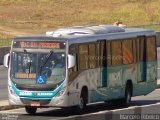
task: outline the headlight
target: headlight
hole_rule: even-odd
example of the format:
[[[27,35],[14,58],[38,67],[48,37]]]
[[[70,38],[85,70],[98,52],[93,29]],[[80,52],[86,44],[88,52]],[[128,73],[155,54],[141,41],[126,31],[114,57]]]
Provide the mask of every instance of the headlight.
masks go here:
[[[17,96],[12,87],[9,85],[8,88],[9,86],[9,90],[12,95]]]

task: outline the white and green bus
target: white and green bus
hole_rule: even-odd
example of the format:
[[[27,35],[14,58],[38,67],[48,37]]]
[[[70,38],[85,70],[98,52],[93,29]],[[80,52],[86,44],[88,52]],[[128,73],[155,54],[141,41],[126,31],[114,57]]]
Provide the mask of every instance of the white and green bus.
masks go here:
[[[48,32],[44,35],[38,36],[24,36],[15,38],[12,43],[10,52],[4,58],[4,64],[8,69],[8,87],[9,103],[12,105],[18,105],[25,106],[26,111],[30,114],[34,114],[38,108],[47,107],[57,107],[64,108],[73,107],[82,112],[85,109],[86,105],[91,103],[116,100],[121,102],[126,106],[128,106],[133,96],[145,95],[156,89],[157,83],[157,66],[156,35],[155,31],[138,28],[122,28],[117,26],[107,25],[99,25],[95,26],[81,26],[62,28],[52,32]]]

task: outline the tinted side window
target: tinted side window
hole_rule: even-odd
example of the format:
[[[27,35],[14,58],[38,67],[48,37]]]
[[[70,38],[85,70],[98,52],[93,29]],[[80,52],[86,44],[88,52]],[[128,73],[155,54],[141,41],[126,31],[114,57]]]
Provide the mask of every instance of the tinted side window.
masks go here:
[[[113,41],[112,44],[112,63],[113,67],[115,65],[121,65],[122,63],[122,53],[121,49],[122,45],[121,47],[121,41]]]
[[[102,41],[98,41],[97,46],[97,52],[96,50],[97,54],[97,66],[100,67],[106,67],[106,63],[107,65],[106,60],[106,41],[104,40],[100,40]]]
[[[69,54],[73,55],[75,57],[76,61],[75,60],[76,64],[75,65],[70,71],[72,70],[73,71],[77,71],[78,70],[78,66],[77,55],[77,45],[76,44],[72,44],[71,46],[70,44],[69,50]]]
[[[111,42],[107,42],[106,46],[107,50],[107,55],[105,56],[107,56],[106,60],[107,58],[107,66],[111,66]]]
[[[82,69],[87,69],[88,67],[88,45],[79,45],[79,68]]]
[[[89,68],[96,68],[96,48],[95,44],[91,43],[93,44],[89,44]]]
[[[133,50],[132,45],[132,40],[125,40],[122,42],[122,46],[123,58],[123,64],[129,64],[133,63],[133,52],[132,48]]]
[[[147,60],[150,61],[156,60],[156,42],[155,37],[148,37],[147,40]]]
[[[139,55],[140,61],[141,61],[145,62],[146,60],[146,48],[145,41],[145,37],[140,37],[138,38],[139,40],[139,51],[140,49],[139,53],[140,51],[140,57]]]
[[[100,62],[100,66],[102,67],[106,67],[106,41],[104,40],[100,42],[100,58],[99,56]]]

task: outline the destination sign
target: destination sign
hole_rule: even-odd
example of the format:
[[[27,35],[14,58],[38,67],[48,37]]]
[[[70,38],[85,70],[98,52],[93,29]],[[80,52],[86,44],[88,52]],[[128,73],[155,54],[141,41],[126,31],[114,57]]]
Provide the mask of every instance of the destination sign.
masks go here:
[[[45,41],[17,41],[16,43],[15,41],[13,47],[16,48],[30,48],[34,49],[32,48],[39,49],[37,48],[48,49],[59,49],[64,48],[65,44],[64,42],[59,42]]]

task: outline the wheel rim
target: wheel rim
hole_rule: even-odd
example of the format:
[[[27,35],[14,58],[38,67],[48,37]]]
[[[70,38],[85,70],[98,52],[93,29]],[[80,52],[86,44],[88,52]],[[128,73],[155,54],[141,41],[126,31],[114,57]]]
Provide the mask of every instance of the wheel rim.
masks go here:
[[[79,103],[79,108],[82,109],[84,108],[84,101],[82,97],[81,96]]]
[[[127,95],[126,101],[127,105],[130,103],[131,99],[131,95],[129,91],[128,90]]]

